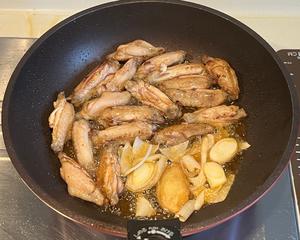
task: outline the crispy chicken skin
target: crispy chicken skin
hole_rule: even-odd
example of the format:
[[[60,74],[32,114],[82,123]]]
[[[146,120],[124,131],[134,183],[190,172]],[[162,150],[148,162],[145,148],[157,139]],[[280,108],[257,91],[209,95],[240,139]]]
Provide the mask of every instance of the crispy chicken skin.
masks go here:
[[[247,115],[244,109],[234,105],[227,106],[225,105],[216,106],[216,107],[201,109],[192,113],[188,113],[184,114],[183,118],[186,122],[191,123],[206,123],[215,126],[224,126],[232,124],[237,122],[241,119],[247,116]]]
[[[165,50],[164,48],[160,47],[156,47],[147,42],[143,40],[134,40],[134,41],[124,44],[120,45],[115,52],[107,56],[108,59],[111,59],[119,61],[126,61],[134,57],[138,57],[144,59],[142,60],[146,60],[152,57],[162,54]]]
[[[149,84],[142,81],[128,81],[125,86],[125,87],[132,95],[134,97],[144,104],[155,108],[164,113],[166,117],[170,119],[174,119],[179,116],[181,116],[181,112],[178,106],[169,99],[169,97],[160,90],[157,88]]]
[[[84,200],[92,202],[100,206],[104,204],[105,199],[100,190],[96,185],[96,184],[92,179],[90,175],[75,161],[64,153],[60,152],[58,156],[61,163],[60,174],[63,179],[67,184],[69,195],[80,198]]]
[[[231,67],[225,60],[218,58],[209,57],[205,55],[202,59],[202,60],[205,64],[205,66],[209,73],[216,79],[218,84],[221,88],[222,89],[227,92],[232,100],[234,100],[238,99],[239,94],[240,90],[239,89],[237,77],[234,70]]]
[[[89,136],[90,130],[91,130],[89,124],[86,120],[82,119],[81,119],[74,122],[72,132],[72,137],[73,145],[75,150],[76,156],[78,163],[92,176],[96,175],[95,174],[96,166],[93,155],[92,143]]]
[[[142,105],[144,106],[119,106],[107,108],[103,111],[97,120],[99,123],[105,126],[112,126],[127,122],[140,121],[151,123],[160,124],[164,122],[164,119],[160,111],[152,107],[146,106]]]
[[[88,76],[82,81],[77,86],[74,90],[72,95],[71,96],[72,103],[76,106],[80,105],[84,102],[90,99],[95,91],[94,88],[99,84],[109,75],[114,73],[119,69],[120,65],[117,61],[114,61],[108,60],[98,66],[92,71],[88,74]]]
[[[140,58],[131,58],[124,64],[122,68],[118,70],[110,80],[106,83],[106,87],[107,91],[120,91],[124,89],[125,84],[127,81],[132,79],[136,72],[138,67],[141,63],[142,62]]]
[[[185,75],[202,75],[207,76],[208,73],[203,64],[190,63],[186,64],[181,64],[170,67],[166,69],[163,69],[151,72],[144,80],[152,84],[157,84],[162,82],[163,81],[171,79],[177,77]]]
[[[214,132],[214,128],[206,124],[186,124],[182,123],[184,124],[173,125],[169,127],[164,128],[155,133],[153,140],[156,144],[161,144],[170,146],[178,144],[187,141],[189,138],[206,134]]]
[[[227,100],[227,93],[222,90],[216,89],[217,90],[209,89],[185,90],[173,89],[165,89],[164,91],[170,98],[173,102],[180,103],[180,105],[187,107],[210,107],[219,105],[223,103]]]
[[[104,146],[102,150],[99,162],[99,166],[97,170],[97,185],[105,195],[111,205],[114,205],[118,203],[119,199],[118,195],[122,192],[124,187],[122,181],[120,177],[120,166],[118,162],[118,153],[117,155],[118,147],[116,144],[110,144]]]
[[[121,105],[125,105],[129,103],[131,99],[131,95],[128,91],[125,91],[121,92],[105,92],[98,98],[93,99],[85,103],[84,104],[78,116],[80,116],[88,120],[97,118],[105,108],[115,106]]]
[[[162,90],[167,89],[189,90],[204,89],[209,89],[207,88],[211,87],[212,82],[209,76],[207,75],[185,75],[166,80],[161,82],[162,83],[157,86]]]
[[[102,143],[103,144],[110,142],[115,141],[121,142],[132,141],[137,137],[138,137],[142,139],[148,139],[152,135],[154,128],[154,126],[150,124],[143,122],[138,121],[136,122],[128,123],[120,125],[107,128],[103,130],[96,130],[92,131],[92,141],[95,147],[99,147]]]
[[[143,80],[147,75],[153,71],[158,70],[162,71],[161,70],[165,69],[169,66],[181,63],[184,61],[187,52],[180,50],[177,51],[169,52],[159,55],[148,60],[143,63],[138,69],[134,77],[134,80]]]
[[[57,99],[53,104],[55,109],[53,110],[48,119],[50,128],[52,128],[52,142],[51,147],[54,152],[59,152],[63,150],[63,147],[66,141],[70,138],[70,134],[75,115],[75,113],[74,108],[72,104],[66,101],[65,96],[63,92],[61,92],[60,94],[59,92]]]

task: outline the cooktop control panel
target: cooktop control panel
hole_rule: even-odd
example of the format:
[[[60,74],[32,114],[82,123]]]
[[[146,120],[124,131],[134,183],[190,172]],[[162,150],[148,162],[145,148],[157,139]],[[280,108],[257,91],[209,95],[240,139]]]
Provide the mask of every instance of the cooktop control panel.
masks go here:
[[[278,51],[278,54],[281,59],[286,67],[290,75],[291,79],[296,87],[299,101],[300,101],[300,49],[286,49]],[[298,204],[299,207],[300,205],[300,131],[299,131],[295,147],[295,151],[291,161],[294,186],[297,198]]]

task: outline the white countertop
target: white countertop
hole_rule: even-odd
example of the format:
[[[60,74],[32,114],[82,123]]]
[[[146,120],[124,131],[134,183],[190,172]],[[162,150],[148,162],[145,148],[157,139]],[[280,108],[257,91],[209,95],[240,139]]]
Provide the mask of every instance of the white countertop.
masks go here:
[[[300,48],[300,0],[245,0],[241,1],[237,0],[195,0],[190,1],[214,8],[230,15],[236,18],[244,23],[254,30],[269,42],[274,49],[293,48]],[[0,1],[0,37],[38,37],[54,25],[65,18],[77,12],[99,4],[109,2],[104,0],[42,0],[28,0],[24,1],[18,0],[13,0],[9,1]]]

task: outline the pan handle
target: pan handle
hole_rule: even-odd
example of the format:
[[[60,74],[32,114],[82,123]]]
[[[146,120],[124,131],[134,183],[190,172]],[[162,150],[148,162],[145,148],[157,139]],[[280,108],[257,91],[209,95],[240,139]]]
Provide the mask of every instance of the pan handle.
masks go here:
[[[169,219],[167,220],[128,220],[127,225],[128,235],[128,239],[131,240],[182,240],[182,237],[180,231],[180,223],[178,219]]]

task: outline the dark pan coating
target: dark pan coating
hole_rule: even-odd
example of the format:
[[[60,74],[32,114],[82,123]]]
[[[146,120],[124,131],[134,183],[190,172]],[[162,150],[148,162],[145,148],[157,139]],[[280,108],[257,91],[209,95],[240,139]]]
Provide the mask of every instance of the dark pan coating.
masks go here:
[[[235,183],[227,199],[222,203],[206,208],[191,216],[188,221],[182,224],[182,234],[187,235],[206,229],[226,220],[248,207],[263,195],[278,178],[287,163],[293,148],[298,120],[296,101],[293,101],[294,91],[286,73],[273,50],[259,36],[242,24],[228,16],[202,6],[178,1],[134,1],[130,3],[123,1],[95,7],[68,18],[41,37],[31,48],[17,67],[9,83],[5,96],[3,108],[3,129],[6,147],[13,163],[19,173],[28,186],[47,204],[70,219],[103,232],[126,237],[126,220],[108,213],[100,213],[101,208],[74,198],[68,195],[65,184],[59,175],[59,161],[50,149],[51,133],[47,123],[47,119],[51,110],[51,105],[60,90],[67,89],[66,96],[84,77],[88,72],[119,44],[137,39],[144,39],[158,46],[166,47],[168,51],[183,49],[195,57],[205,54],[228,60],[236,71],[241,89],[238,105],[244,107],[249,115],[245,122],[247,129],[247,139],[252,146],[245,154]],[[207,27],[200,23],[210,23]]]

